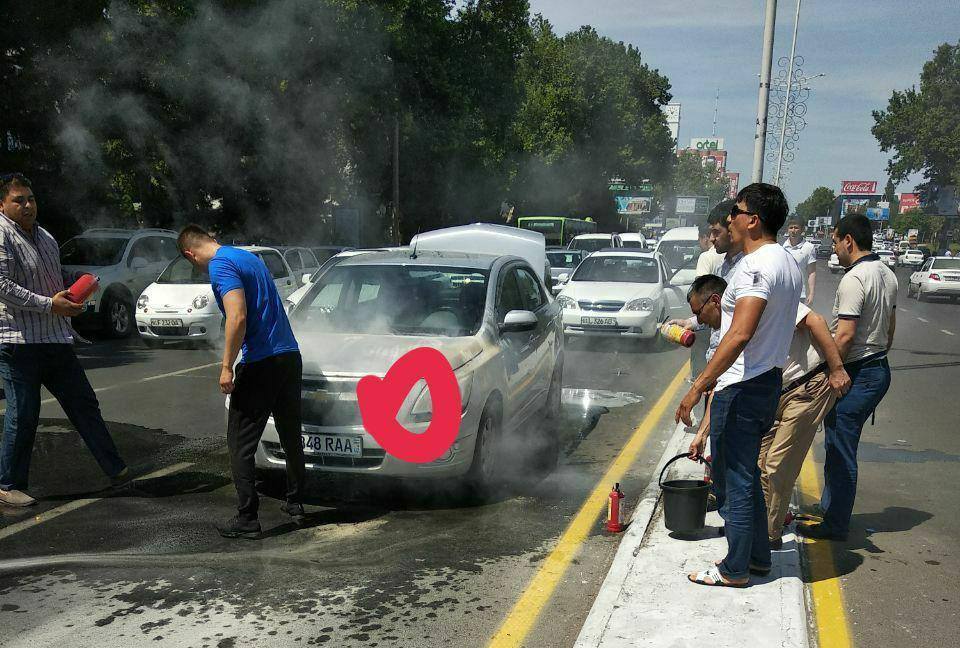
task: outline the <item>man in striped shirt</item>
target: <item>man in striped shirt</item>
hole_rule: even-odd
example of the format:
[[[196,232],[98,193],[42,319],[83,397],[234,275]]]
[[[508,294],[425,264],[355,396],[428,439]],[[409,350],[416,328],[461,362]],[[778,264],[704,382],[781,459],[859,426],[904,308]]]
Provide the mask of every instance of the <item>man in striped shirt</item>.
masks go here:
[[[112,483],[119,485],[129,480],[129,472],[106,428],[97,399],[74,352],[72,329],[67,318],[80,314],[84,307],[67,300],[59,258],[59,248],[54,238],[36,223],[37,205],[29,180],[19,174],[0,178],[0,373],[7,401],[2,442],[0,446],[0,503],[12,506],[29,506],[37,501],[26,493],[30,461],[39,420],[41,386],[45,386],[55,397]]]

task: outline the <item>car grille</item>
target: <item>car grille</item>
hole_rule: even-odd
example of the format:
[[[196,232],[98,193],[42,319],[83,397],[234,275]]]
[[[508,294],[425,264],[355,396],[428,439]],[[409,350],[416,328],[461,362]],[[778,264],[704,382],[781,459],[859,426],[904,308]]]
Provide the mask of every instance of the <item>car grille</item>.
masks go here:
[[[352,378],[344,379],[304,378],[302,382],[301,397],[301,414],[303,423],[322,427],[341,426],[359,426],[363,424],[357,400],[356,389],[357,380]]]
[[[624,333],[630,330],[630,327],[609,326],[593,325],[570,325],[566,328],[575,332],[582,332],[597,331],[609,333]]]
[[[588,301],[578,301],[579,309],[600,312],[616,312],[622,309],[625,303],[622,301],[598,301],[594,302]]]
[[[172,327],[150,326],[149,328],[152,333],[159,336],[187,336],[190,328],[185,326],[181,327]]]
[[[351,468],[375,468],[382,465],[386,452],[382,449],[368,449],[364,448],[361,458],[332,456],[305,454],[306,463],[328,467]],[[263,441],[264,448],[274,457],[281,460],[285,460],[285,454],[281,445],[273,442]]]

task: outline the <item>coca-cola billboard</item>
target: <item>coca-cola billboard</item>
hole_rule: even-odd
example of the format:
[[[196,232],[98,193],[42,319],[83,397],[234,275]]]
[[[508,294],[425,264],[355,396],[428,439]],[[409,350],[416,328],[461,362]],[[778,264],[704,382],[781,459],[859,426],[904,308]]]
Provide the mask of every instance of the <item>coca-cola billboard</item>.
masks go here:
[[[877,192],[878,181],[849,181],[843,180],[840,195],[875,195]]]
[[[899,208],[900,212],[904,212],[919,209],[920,207],[920,198],[918,193],[901,193],[900,195]]]

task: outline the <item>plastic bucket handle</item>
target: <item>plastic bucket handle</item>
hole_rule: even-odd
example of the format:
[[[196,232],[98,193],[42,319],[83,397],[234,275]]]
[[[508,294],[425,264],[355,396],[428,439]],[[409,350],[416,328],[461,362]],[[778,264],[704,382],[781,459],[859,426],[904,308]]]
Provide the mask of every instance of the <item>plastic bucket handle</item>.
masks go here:
[[[689,458],[689,453],[682,453],[677,455],[668,461],[664,466],[658,478],[658,487],[662,489],[662,478],[666,471],[669,466],[674,462],[682,458]],[[697,462],[709,465],[710,461],[709,463],[703,456],[697,458]]]

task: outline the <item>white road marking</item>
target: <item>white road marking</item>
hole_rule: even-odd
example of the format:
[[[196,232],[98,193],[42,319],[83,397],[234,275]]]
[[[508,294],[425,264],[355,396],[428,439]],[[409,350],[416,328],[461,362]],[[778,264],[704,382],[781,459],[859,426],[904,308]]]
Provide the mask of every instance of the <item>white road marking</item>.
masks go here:
[[[143,378],[130,382],[121,383],[95,388],[94,393],[98,394],[124,386],[140,384],[156,380],[173,377],[219,365],[220,361],[207,364]],[[41,405],[57,402],[55,398],[49,398],[41,401]],[[6,408],[0,408],[0,415],[5,414]]]
[[[916,319],[924,323],[928,323],[930,322],[926,319],[918,316]]]
[[[947,335],[954,336],[955,334],[950,331],[945,329],[941,329],[941,332]]]
[[[899,310],[902,312],[911,312],[910,309],[900,307]]]
[[[37,515],[31,518],[0,529],[0,540],[1,540],[72,511],[82,508],[105,498],[88,498],[76,500]],[[162,477],[179,471],[194,465],[193,463],[179,463],[158,470],[145,476],[135,478],[135,480],[144,480]]]

